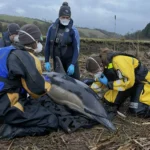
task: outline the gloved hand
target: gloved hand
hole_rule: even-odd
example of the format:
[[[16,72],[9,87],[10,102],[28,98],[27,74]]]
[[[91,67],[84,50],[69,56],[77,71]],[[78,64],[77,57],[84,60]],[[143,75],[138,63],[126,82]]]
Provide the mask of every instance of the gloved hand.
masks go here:
[[[46,62],[44,66],[46,70],[46,71],[50,71],[51,70],[51,66],[49,62]]]
[[[50,77],[45,74],[43,75],[42,75],[45,81],[50,82],[51,82],[51,81]]]
[[[98,73],[94,74],[95,81],[98,81],[99,79],[103,73],[101,72],[96,72]]]
[[[74,74],[74,70],[75,68],[73,64],[72,64],[68,67],[67,74],[69,75],[73,75]]]
[[[99,82],[100,82],[105,85],[107,86],[108,82],[108,79],[107,78],[103,73],[99,79],[98,78]]]

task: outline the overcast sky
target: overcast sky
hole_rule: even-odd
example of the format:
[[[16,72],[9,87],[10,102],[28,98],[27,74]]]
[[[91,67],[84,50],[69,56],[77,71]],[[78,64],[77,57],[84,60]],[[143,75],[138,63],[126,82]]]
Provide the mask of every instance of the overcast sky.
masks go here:
[[[134,31],[143,29],[146,25],[146,24],[150,22],[150,0],[66,0],[69,4],[71,8],[72,13],[72,17],[75,25],[82,27],[97,28],[104,29],[108,31],[114,32],[115,26],[115,21],[114,17],[116,14],[116,32],[119,33],[124,34],[128,32],[134,32]],[[55,21],[55,20],[58,16],[59,9],[61,5],[64,0],[0,0],[0,14],[5,14],[21,16],[36,18],[50,20]]]

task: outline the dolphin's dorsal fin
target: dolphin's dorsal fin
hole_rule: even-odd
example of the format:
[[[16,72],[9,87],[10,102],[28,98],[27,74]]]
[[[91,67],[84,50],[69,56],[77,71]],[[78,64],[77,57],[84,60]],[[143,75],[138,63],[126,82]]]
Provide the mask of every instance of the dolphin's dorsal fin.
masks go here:
[[[59,57],[57,55],[55,58],[56,63],[55,61],[56,65],[55,70],[55,72],[59,73],[66,74],[66,73],[63,66],[61,61]]]

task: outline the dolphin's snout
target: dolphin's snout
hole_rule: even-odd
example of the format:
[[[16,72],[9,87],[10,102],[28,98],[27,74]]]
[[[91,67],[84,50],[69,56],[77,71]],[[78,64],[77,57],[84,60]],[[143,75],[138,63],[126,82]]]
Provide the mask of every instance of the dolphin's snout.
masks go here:
[[[117,131],[116,130],[115,126],[113,124],[109,119],[101,117],[95,116],[92,117],[104,126],[109,130],[113,132]]]

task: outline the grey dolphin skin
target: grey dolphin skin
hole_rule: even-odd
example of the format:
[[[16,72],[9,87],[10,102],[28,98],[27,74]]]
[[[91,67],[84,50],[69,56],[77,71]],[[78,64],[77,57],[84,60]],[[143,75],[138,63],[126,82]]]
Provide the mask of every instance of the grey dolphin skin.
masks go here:
[[[63,68],[60,60],[58,56],[56,59],[56,67],[55,71],[57,72],[48,72],[42,74],[50,77],[52,87],[49,93],[47,94],[57,103],[62,104],[74,110],[83,114],[91,119],[96,121],[100,123],[110,130],[113,131],[117,130],[116,129],[109,119],[107,119],[107,114],[102,104],[101,104],[99,96],[89,87],[87,85],[80,81],[72,78],[67,75],[63,69]]]

